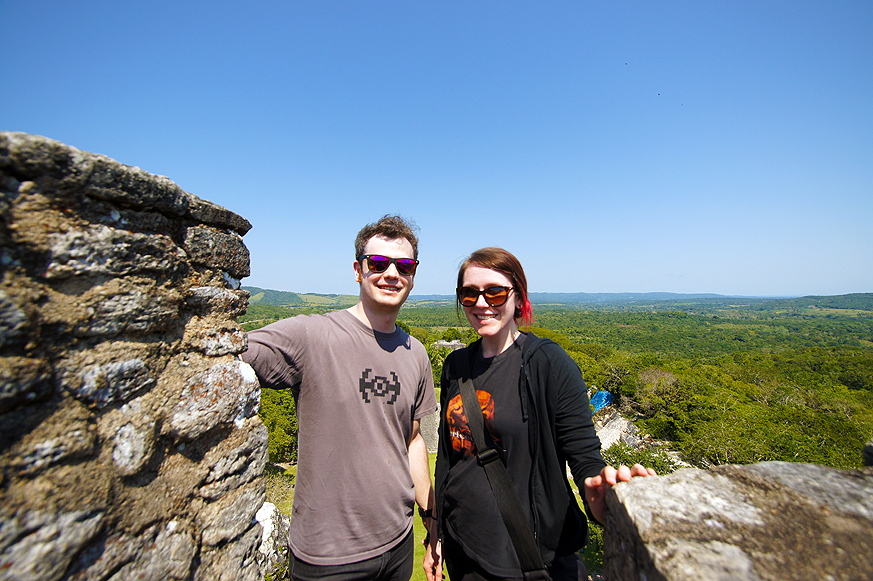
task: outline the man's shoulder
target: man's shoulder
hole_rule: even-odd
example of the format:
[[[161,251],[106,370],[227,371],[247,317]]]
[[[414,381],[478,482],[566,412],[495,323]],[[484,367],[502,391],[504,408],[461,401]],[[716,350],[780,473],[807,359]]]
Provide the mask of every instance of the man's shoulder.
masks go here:
[[[401,346],[407,346],[406,351],[417,359],[425,359],[429,361],[429,357],[425,345],[420,340],[408,333],[398,326],[396,332],[398,333],[396,343]]]
[[[407,342],[412,346],[416,348],[420,347],[424,349],[424,344],[418,339],[406,331],[398,325],[396,328],[396,333],[397,331],[403,342]]]
[[[263,341],[272,336],[276,341],[280,337],[306,337],[310,340],[323,334],[330,327],[342,327],[347,326],[351,323],[342,315],[342,311],[337,311],[324,314],[301,314],[282,319],[260,328],[248,332],[249,337],[256,337]]]
[[[345,326],[354,325],[356,320],[354,316],[346,310],[339,310],[325,313],[320,313],[301,315],[289,318],[298,320],[300,324],[315,328],[322,326]]]

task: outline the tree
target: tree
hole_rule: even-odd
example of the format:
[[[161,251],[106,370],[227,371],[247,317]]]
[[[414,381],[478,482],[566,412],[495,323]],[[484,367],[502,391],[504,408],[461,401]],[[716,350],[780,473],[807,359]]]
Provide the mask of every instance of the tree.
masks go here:
[[[261,392],[261,407],[258,415],[267,428],[269,436],[269,461],[273,463],[295,463],[297,459],[297,422],[295,401],[290,390],[276,390],[265,388]]]
[[[455,341],[460,341],[464,338],[462,334],[458,329],[454,327],[450,327],[443,332],[441,339],[448,342]]]

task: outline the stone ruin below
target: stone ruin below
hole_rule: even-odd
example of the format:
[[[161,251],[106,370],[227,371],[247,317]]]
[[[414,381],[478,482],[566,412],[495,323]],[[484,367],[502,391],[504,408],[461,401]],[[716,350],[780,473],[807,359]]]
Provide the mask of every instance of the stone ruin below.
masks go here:
[[[245,312],[248,297],[237,281],[249,274],[249,256],[241,238],[250,227],[246,219],[180,189],[170,180],[42,137],[6,132],[0,134],[0,510],[0,579],[63,581],[146,579],[261,580],[268,566],[261,555],[262,527],[255,516],[264,505],[267,432],[257,415],[260,393],[253,371],[234,356],[247,348],[246,336],[234,318]],[[873,579],[873,469],[837,470],[814,465],[772,462],[746,466],[719,466],[712,470],[682,469],[673,474],[619,484],[608,495],[604,577],[614,580],[831,579]]]

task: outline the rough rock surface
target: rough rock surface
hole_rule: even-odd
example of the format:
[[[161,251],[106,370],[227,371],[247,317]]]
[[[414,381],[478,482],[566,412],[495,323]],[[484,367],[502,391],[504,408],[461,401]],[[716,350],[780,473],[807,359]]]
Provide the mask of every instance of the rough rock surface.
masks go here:
[[[638,448],[641,442],[639,431],[635,425],[629,420],[625,418],[617,411],[614,411],[603,417],[602,421],[595,422],[596,431],[601,441],[601,450],[605,451],[616,443],[621,442],[625,443],[632,448]]]
[[[770,580],[873,579],[873,469],[839,470],[810,464],[767,462],[748,466],[724,465],[711,470],[683,469],[666,476],[634,479],[616,486],[607,494],[608,515],[604,535],[605,578],[620,580]]]
[[[264,501],[263,471],[267,456],[267,431],[256,415],[261,394],[252,370],[234,357],[247,348],[246,336],[234,319],[246,310],[248,293],[232,288],[233,281],[249,274],[249,255],[241,237],[251,226],[244,218],[182,190],[170,180],[39,136],[0,132],[0,464],[0,578],[12,580],[258,579],[264,576],[257,559],[263,531],[254,516]]]
[[[259,550],[260,554],[259,560],[261,564],[261,568],[264,573],[281,571],[287,567],[290,525],[290,517],[280,512],[274,504],[266,502],[256,515],[257,521],[261,524],[263,531],[262,542]]]

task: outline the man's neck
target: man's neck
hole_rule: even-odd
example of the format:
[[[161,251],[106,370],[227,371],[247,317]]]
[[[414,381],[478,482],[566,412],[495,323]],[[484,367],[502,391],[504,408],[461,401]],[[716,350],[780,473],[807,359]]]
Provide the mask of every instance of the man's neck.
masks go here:
[[[394,333],[398,311],[393,311],[380,312],[369,309],[368,310],[360,300],[356,305],[347,309],[363,323],[376,331],[387,333]]]

